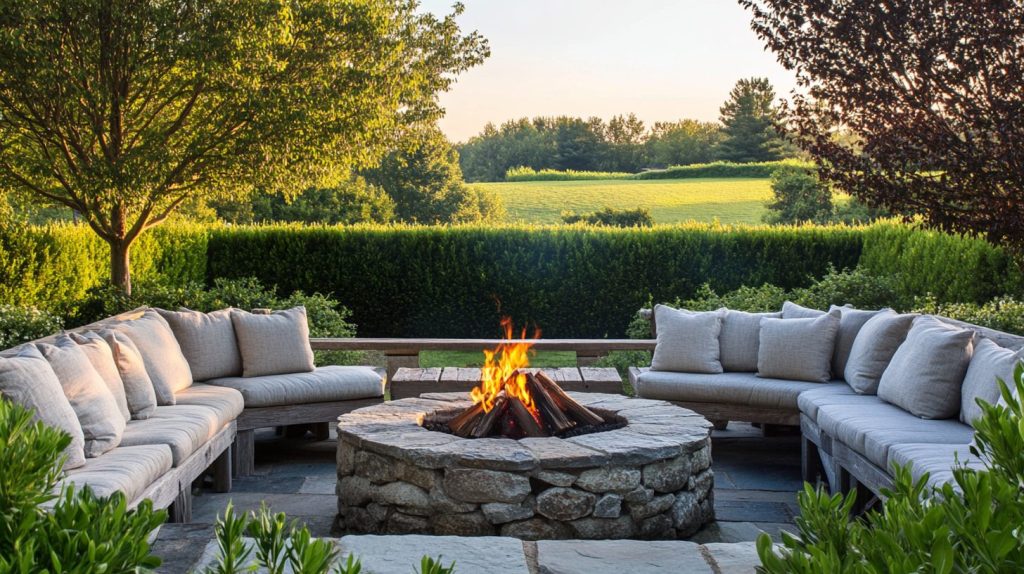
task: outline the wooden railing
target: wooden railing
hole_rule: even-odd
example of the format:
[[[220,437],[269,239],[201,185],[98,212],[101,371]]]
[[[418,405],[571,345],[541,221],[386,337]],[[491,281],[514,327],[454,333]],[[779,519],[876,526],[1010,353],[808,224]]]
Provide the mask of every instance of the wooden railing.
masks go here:
[[[510,340],[487,339],[390,338],[312,338],[311,343],[313,350],[382,351],[386,358],[387,372],[390,381],[398,367],[419,367],[419,352],[424,351],[438,350],[459,351],[480,351],[494,348],[501,343],[508,343]],[[571,351],[576,353],[578,366],[589,366],[612,351],[646,350],[653,351],[655,344],[655,339],[532,339],[532,348],[539,351]],[[512,342],[528,342],[514,339]]]

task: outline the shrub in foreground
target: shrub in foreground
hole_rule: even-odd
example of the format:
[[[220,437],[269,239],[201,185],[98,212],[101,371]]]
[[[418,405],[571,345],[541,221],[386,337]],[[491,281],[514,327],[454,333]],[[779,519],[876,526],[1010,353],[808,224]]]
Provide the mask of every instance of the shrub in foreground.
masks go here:
[[[12,305],[0,305],[0,349],[5,349],[58,332],[64,327],[62,318],[52,313],[32,307],[24,307]]]
[[[975,444],[970,449],[985,462],[983,471],[958,465],[953,471],[954,483],[937,488],[926,487],[926,476],[914,482],[908,468],[895,468],[894,487],[883,492],[885,499],[881,511],[870,511],[862,518],[850,521],[849,512],[855,503],[856,493],[832,495],[808,485],[799,496],[798,536],[783,533],[782,548],[776,548],[769,537],[762,533],[757,543],[762,572],[769,574],[817,574],[825,572],[863,574],[930,572],[1024,572],[1024,463],[1024,409],[1019,398],[1024,397],[1024,365],[1017,366],[1013,392],[1000,380],[1002,403],[994,406],[979,400],[984,415],[976,424]]]
[[[606,207],[598,211],[590,213],[579,214],[569,211],[562,212],[561,217],[564,223],[570,224],[583,223],[591,225],[600,225],[620,227],[652,227],[654,222],[649,209],[645,208],[637,208],[632,210],[620,209]]]

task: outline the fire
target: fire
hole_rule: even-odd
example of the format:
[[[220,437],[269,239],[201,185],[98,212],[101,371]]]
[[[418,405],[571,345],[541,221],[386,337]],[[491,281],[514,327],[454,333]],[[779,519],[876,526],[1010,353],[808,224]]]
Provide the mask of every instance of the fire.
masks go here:
[[[502,342],[493,350],[484,350],[485,363],[481,370],[481,382],[470,392],[474,403],[482,403],[485,412],[491,412],[496,399],[503,390],[508,397],[518,398],[527,408],[535,418],[540,419],[533,398],[527,389],[527,376],[518,370],[529,367],[528,353],[533,344],[534,340],[526,340],[526,328],[521,333],[522,342]],[[506,317],[501,320],[503,339],[511,341],[513,333],[512,318]],[[537,329],[533,339],[538,339],[541,333]]]

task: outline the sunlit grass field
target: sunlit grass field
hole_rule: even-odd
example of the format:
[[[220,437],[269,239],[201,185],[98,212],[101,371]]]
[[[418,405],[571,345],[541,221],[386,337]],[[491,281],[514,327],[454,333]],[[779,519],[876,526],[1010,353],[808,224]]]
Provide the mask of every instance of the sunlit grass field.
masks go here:
[[[561,211],[591,212],[607,207],[619,209],[633,209],[640,207],[649,209],[656,223],[674,223],[688,221],[711,222],[717,218],[721,223],[761,223],[765,201],[771,196],[770,179],[731,178],[717,179],[549,181],[482,183],[472,184],[496,193],[502,198],[508,212],[508,222],[547,223],[559,223]]]

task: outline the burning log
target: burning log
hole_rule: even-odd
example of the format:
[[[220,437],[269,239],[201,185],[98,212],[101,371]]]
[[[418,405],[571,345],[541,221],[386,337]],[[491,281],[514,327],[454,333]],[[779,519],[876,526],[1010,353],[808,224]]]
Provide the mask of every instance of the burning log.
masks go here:
[[[571,420],[560,408],[553,398],[533,374],[527,373],[527,388],[541,417],[551,434],[557,434],[570,429],[576,425],[575,421]]]
[[[517,397],[508,397],[509,408],[509,412],[511,412],[517,425],[523,434],[528,437],[543,437],[547,436],[544,430],[538,421],[536,421],[526,406]]]
[[[554,381],[541,371],[538,371],[534,378],[547,393],[561,411],[566,413],[581,424],[592,425],[599,425],[605,422],[603,418],[573,399]]]
[[[484,408],[482,403],[476,403],[460,413],[448,422],[448,426],[452,433],[463,438],[467,438],[473,430],[481,417],[485,416]]]
[[[491,432],[493,428],[501,419],[508,407],[508,402],[506,396],[502,395],[497,397],[491,410],[478,419],[477,423],[469,434],[475,438],[482,438],[488,436]]]

